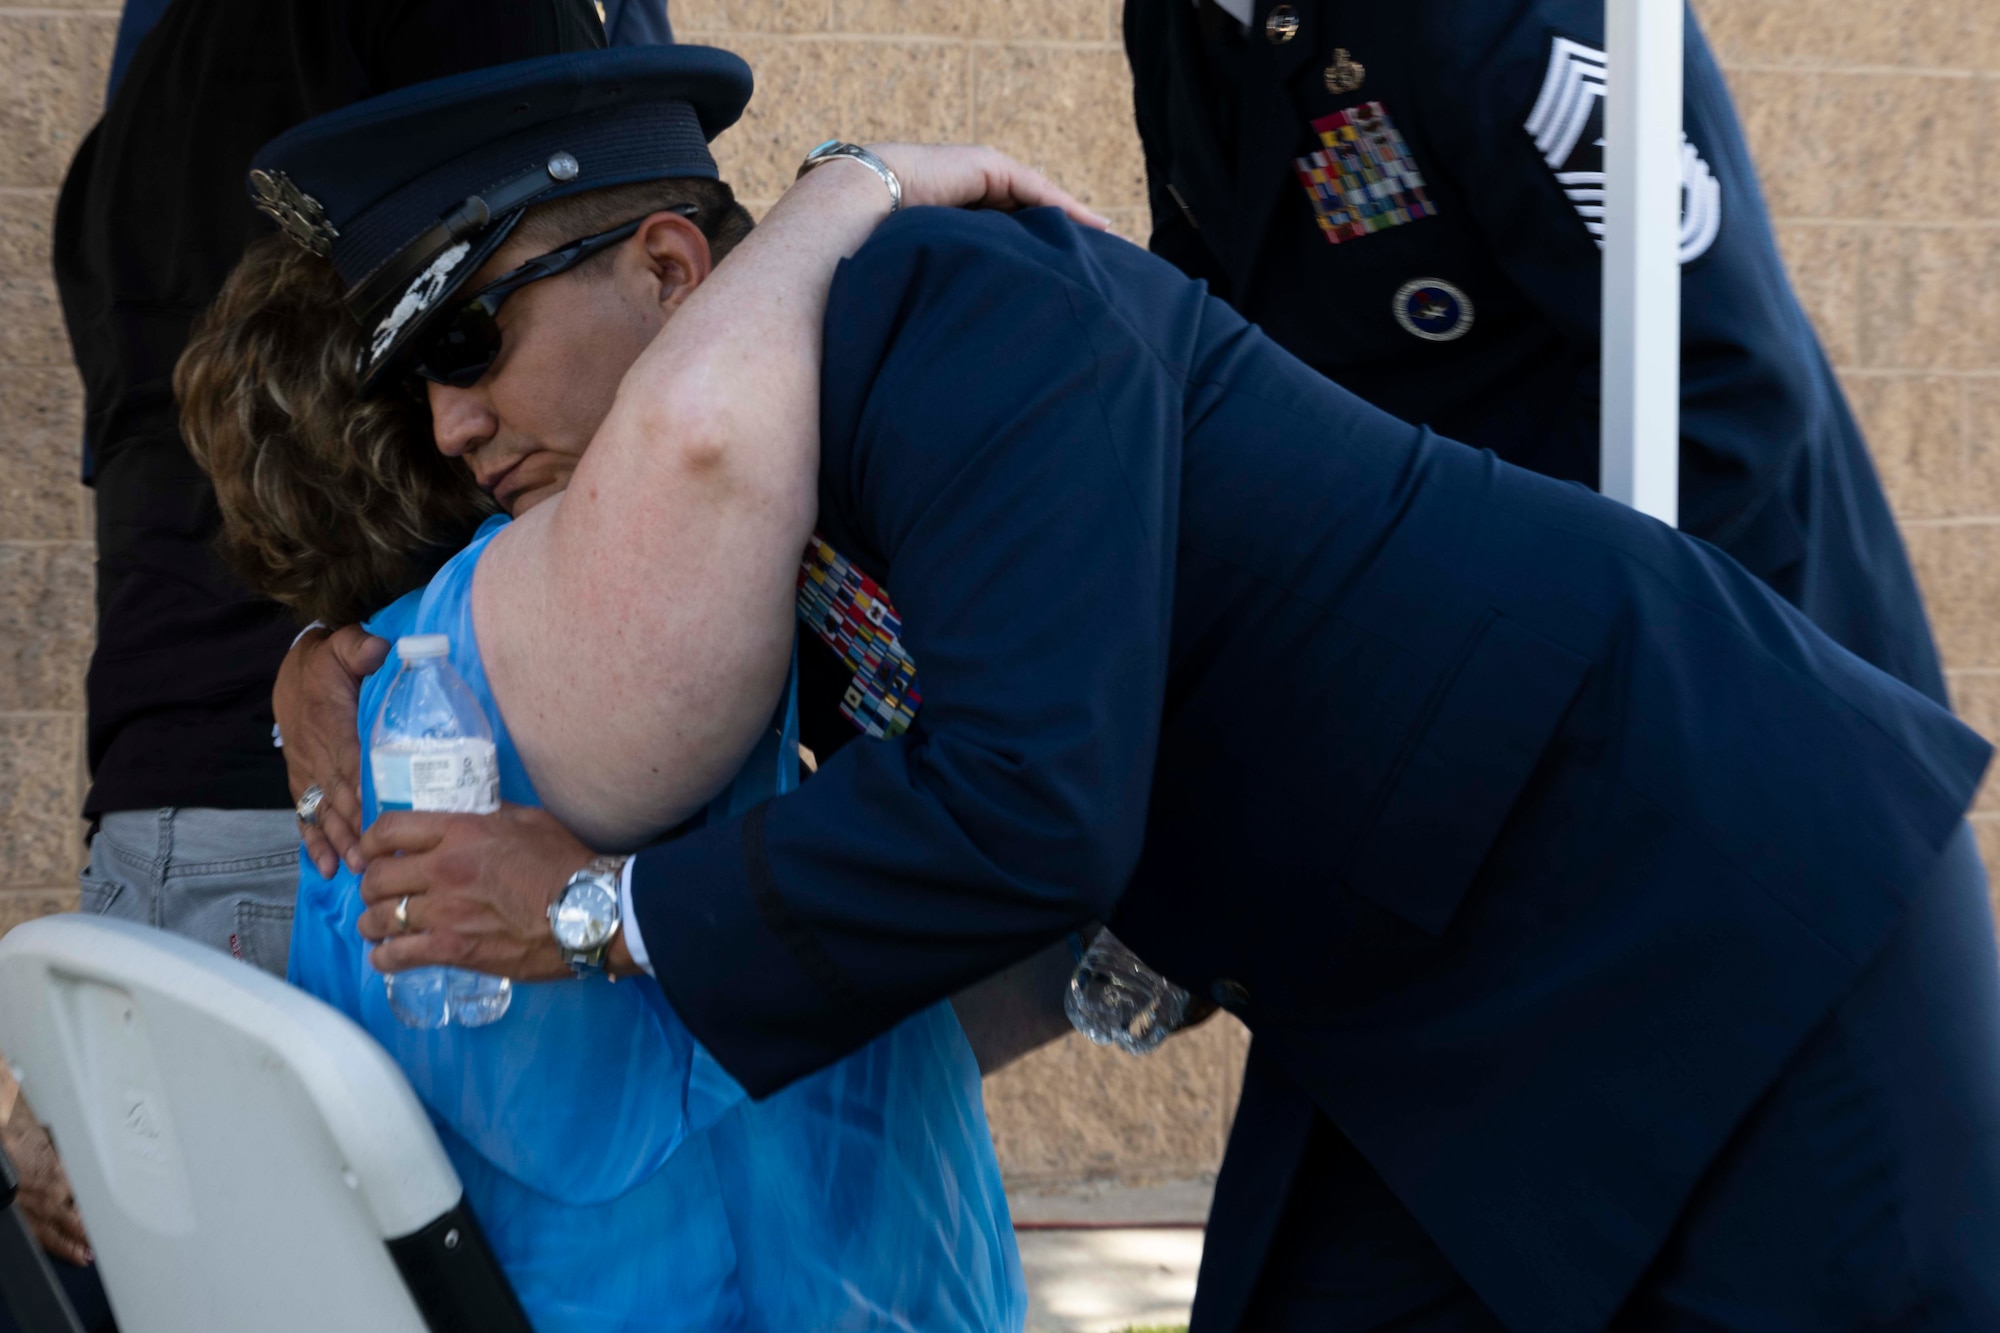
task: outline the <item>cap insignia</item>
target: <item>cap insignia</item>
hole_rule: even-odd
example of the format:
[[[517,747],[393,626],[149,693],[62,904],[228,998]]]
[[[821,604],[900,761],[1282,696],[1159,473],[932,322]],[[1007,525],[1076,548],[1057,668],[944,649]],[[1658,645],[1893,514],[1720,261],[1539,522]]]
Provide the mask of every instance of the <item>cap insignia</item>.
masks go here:
[[[372,336],[368,357],[369,364],[379,361],[390,348],[404,327],[431,307],[448,284],[451,274],[471,250],[471,242],[461,241],[444,250],[405,290],[390,313],[377,326]]]
[[[327,220],[321,203],[304,192],[282,171],[255,169],[250,172],[249,181],[255,196],[255,206],[273,219],[287,236],[302,247],[321,256],[329,255],[339,232]]]

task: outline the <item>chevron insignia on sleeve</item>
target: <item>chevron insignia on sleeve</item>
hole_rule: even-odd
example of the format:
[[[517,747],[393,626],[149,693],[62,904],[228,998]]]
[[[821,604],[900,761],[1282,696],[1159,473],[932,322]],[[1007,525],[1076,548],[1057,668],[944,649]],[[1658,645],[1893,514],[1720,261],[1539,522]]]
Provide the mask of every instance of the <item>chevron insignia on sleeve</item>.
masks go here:
[[[840,711],[860,730],[875,740],[895,737],[907,729],[921,703],[914,662],[901,643],[899,617],[885,590],[815,533],[802,559],[797,592],[797,618],[819,635],[855,675],[843,698]]]
[[[1604,113],[1608,61],[1603,51],[1556,35],[1541,90],[1524,127],[1600,249],[1605,231]],[[1721,185],[1684,132],[1681,138],[1682,206],[1680,260],[1684,265],[1704,255],[1718,236],[1722,219]]]

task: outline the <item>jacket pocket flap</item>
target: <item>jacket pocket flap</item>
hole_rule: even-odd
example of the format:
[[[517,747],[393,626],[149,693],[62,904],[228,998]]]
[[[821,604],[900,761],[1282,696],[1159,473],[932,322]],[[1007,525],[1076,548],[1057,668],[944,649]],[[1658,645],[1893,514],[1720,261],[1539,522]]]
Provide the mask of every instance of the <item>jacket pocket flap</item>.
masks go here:
[[[1488,618],[1414,742],[1345,878],[1350,889],[1431,934],[1443,933],[1591,665],[1589,659],[1495,613]]]

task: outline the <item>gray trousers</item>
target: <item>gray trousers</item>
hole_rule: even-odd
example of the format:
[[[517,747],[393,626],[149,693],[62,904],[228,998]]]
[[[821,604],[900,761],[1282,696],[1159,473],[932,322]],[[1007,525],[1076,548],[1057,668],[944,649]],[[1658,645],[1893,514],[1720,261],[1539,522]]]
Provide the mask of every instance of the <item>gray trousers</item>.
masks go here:
[[[299,873],[299,830],[292,810],[165,809],[107,813],[92,840],[90,862],[80,875],[81,911],[151,925],[211,946],[280,976],[285,976]]]

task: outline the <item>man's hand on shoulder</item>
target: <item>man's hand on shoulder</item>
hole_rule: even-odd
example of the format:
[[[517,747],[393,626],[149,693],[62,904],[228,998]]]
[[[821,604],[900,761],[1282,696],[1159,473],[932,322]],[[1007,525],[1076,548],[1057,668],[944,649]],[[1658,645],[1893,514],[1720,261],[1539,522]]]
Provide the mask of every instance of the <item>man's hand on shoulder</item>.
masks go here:
[[[530,982],[570,977],[546,913],[572,875],[597,855],[542,808],[508,805],[491,815],[385,812],[362,838],[358,849],[365,866],[361,895],[368,905],[358,922],[362,936],[378,943],[371,960],[380,971],[395,972],[426,965],[449,965]],[[615,938],[607,963],[614,976],[635,972],[621,935]]]
[[[390,645],[353,625],[331,631],[312,629],[300,636],[281,665],[273,692],[273,711],[282,737],[289,787],[296,803],[312,785],[324,792],[314,825],[301,827],[310,859],[324,878],[331,878],[357,842],[361,831],[360,746],[356,722],[361,681],[383,664]]]

